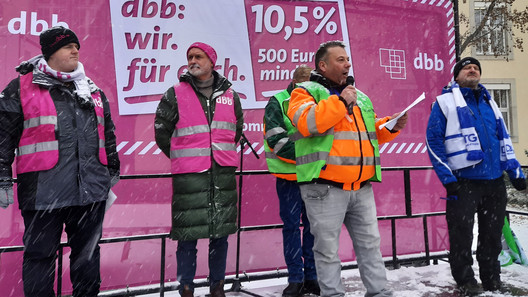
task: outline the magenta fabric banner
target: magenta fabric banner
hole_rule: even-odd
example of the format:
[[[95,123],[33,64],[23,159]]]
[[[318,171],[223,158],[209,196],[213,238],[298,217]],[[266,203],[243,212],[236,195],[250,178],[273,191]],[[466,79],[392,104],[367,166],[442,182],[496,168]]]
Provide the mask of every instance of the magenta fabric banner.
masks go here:
[[[54,25],[67,26],[76,32],[81,43],[80,56],[88,76],[108,95],[115,124],[123,175],[169,174],[170,163],[154,142],[154,112],[163,93],[176,82],[186,68],[186,49],[197,40],[214,46],[218,55],[216,70],[228,78],[241,96],[245,119],[244,132],[261,159],[255,158],[247,146],[242,151],[244,170],[266,170],[263,143],[263,110],[269,97],[286,88],[296,67],[303,64],[314,67],[314,55],[320,43],[331,40],[343,40],[347,46],[357,87],[371,98],[378,117],[391,115],[402,110],[425,91],[426,99],[410,111],[407,127],[393,142],[380,146],[382,167],[430,166],[425,145],[425,129],[431,105],[443,87],[450,81],[455,60],[455,52],[452,3],[447,0],[346,0],[293,1],[263,0],[122,0],[102,1],[4,0],[0,5],[0,84],[4,87],[18,74],[13,70],[19,63],[40,54],[39,33]],[[106,214],[102,238],[163,233],[170,231],[171,178],[123,180],[113,189],[119,198]],[[102,244],[102,290],[159,283],[160,240]],[[242,226],[280,224],[274,177],[267,175],[245,176],[242,194]],[[240,270],[250,272],[284,268],[281,230],[242,232]],[[444,211],[446,205],[438,198],[444,191],[432,170],[411,171],[412,213]],[[384,171],[382,184],[374,185],[379,216],[405,215],[403,171]],[[0,290],[3,296],[23,296],[21,280],[22,252],[0,254]],[[399,255],[424,252],[422,219],[400,220],[396,225]],[[16,201],[14,206],[0,212],[0,247],[22,245],[23,223]],[[431,251],[447,250],[445,218],[430,218],[428,228]],[[176,281],[175,249],[178,243],[168,240],[166,261],[166,281]],[[390,256],[392,251],[390,221],[380,221],[383,256]],[[207,276],[207,240],[199,240],[198,276]],[[343,261],[353,261],[355,257],[348,234],[344,229],[341,241],[340,256]],[[230,236],[227,274],[235,274],[236,236]],[[68,250],[65,249],[62,293],[70,293]]]

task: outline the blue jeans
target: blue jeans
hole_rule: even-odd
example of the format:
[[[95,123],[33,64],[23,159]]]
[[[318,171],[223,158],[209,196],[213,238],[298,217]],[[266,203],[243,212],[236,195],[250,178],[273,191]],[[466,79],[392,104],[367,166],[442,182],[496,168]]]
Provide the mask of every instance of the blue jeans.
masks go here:
[[[177,260],[177,279],[180,284],[179,289],[180,295],[186,285],[194,292],[194,282],[193,282],[196,272],[197,248],[196,250],[197,240],[192,240],[190,241],[178,241],[176,256]],[[209,254],[208,258],[209,268],[209,277],[210,287],[213,288],[221,281],[225,280],[226,261],[228,246],[228,236],[212,239],[209,240]]]
[[[301,197],[299,186],[295,181],[289,181],[281,178],[277,178],[276,185],[277,193],[279,198],[280,216],[284,225],[282,230],[283,238],[283,251],[289,275],[288,280],[289,283],[301,283],[305,280],[316,280],[317,278],[313,250],[314,238],[310,231],[310,224],[307,217],[305,207]],[[302,233],[302,244],[301,242],[300,221],[304,226]]]
[[[387,284],[386,272],[380,249],[380,236],[377,221],[375,202],[371,184],[368,183],[356,191],[347,191],[332,185],[324,184],[304,184],[300,186],[301,192],[311,224],[311,232],[315,235],[314,252],[319,284],[321,289],[321,297],[340,297],[345,296],[345,289],[341,279],[341,262],[338,256],[339,238],[342,226],[345,225],[352,240],[362,281],[367,291],[365,296],[392,296],[392,292],[386,288]]]

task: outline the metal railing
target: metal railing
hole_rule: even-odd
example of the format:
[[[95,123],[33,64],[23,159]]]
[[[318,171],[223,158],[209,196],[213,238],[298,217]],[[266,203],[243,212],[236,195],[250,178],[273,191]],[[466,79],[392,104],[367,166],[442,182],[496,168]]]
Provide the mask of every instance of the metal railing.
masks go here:
[[[403,171],[403,177],[405,196],[405,215],[387,216],[378,216],[379,221],[389,220],[391,223],[391,232],[392,256],[390,260],[385,260],[385,265],[391,268],[397,269],[404,265],[412,263],[422,263],[428,266],[432,260],[435,265],[439,259],[447,258],[448,251],[432,254],[430,250],[428,224],[427,218],[437,216],[444,216],[446,212],[435,212],[415,214],[412,213],[412,205],[410,172],[420,170],[431,170],[433,167],[399,167],[397,168],[382,168],[383,171]],[[114,290],[105,292],[101,292],[101,296],[131,296],[141,294],[160,293],[160,296],[164,296],[165,291],[175,290],[176,286],[167,286],[165,282],[165,274],[166,242],[170,233],[163,233],[161,234],[156,234],[116,237],[114,238],[104,238],[100,240],[99,244],[152,240],[160,240],[161,244],[160,266],[159,287],[151,287],[147,288],[141,287],[131,289],[127,287],[120,290]],[[396,229],[396,221],[403,219],[411,219],[413,218],[422,218],[422,223],[424,239],[425,254],[411,255],[401,259],[398,257]],[[266,225],[241,227],[236,231],[239,239],[242,232],[277,229],[282,228],[283,224]],[[260,280],[287,276],[287,272],[281,272],[277,270],[259,273],[258,275],[251,276],[251,280]],[[157,174],[155,175],[141,175],[121,176],[122,180],[161,178],[170,178],[171,174]],[[235,291],[240,290],[238,270],[236,276],[226,277],[226,283],[232,283]],[[61,272],[63,267],[62,261],[63,253],[63,249],[68,246],[67,243],[61,243],[58,252],[58,271]],[[24,246],[11,246],[7,247],[0,247],[0,253],[16,252],[23,251]],[[57,296],[62,296],[62,273],[58,273],[57,286]],[[245,171],[241,175],[268,175],[269,171]],[[507,210],[508,214],[528,216],[528,212],[516,211]],[[357,264],[353,263],[343,263],[343,269],[352,269],[357,268]],[[240,259],[239,246],[237,246],[236,264],[237,270]],[[206,286],[207,282],[204,281],[195,283],[197,287]],[[250,280],[248,275],[244,273],[246,282]],[[250,295],[260,296],[249,292],[245,292]],[[242,208],[242,203],[238,205]],[[239,209],[240,214],[243,209]]]

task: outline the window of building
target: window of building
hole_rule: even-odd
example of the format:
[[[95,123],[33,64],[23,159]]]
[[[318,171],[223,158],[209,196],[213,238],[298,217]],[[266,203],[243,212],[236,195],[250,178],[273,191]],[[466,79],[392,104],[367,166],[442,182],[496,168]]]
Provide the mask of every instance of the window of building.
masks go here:
[[[485,26],[483,27],[481,36],[477,41],[475,48],[476,55],[503,56],[508,54],[508,35],[505,17],[508,8],[502,3],[499,3],[495,5],[492,13],[486,21]],[[474,5],[475,26],[479,25],[485,17],[490,2],[476,1],[475,0]]]
[[[483,84],[488,90],[491,95],[497,104],[501,112],[504,119],[506,125],[511,135],[514,135],[512,117],[511,85],[506,83],[501,84]]]

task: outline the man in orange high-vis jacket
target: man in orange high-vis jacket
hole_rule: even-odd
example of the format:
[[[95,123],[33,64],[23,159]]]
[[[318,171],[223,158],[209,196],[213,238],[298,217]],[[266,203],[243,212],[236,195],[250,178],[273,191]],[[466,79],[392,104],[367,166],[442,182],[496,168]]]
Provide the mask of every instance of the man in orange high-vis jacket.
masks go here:
[[[56,26],[42,32],[39,36],[42,54],[20,64],[16,69],[21,75],[10,82],[0,95],[0,186],[0,201],[6,192],[12,194],[12,178],[11,165],[16,157],[17,197],[24,223],[22,278],[25,296],[55,296],[54,287],[57,253],[64,228],[70,249],[70,276],[73,288],[72,296],[94,297],[98,295],[101,281],[100,270],[100,250],[98,242],[101,237],[106,203],[110,188],[118,181],[120,164],[116,147],[116,138],[108,100],[103,92],[85,74],[83,64],[79,62],[80,43],[75,33],[67,28]]]
[[[345,290],[341,280],[341,264],[338,255],[339,236],[343,222],[352,239],[361,277],[367,291],[366,296],[392,296],[392,292],[387,286],[386,273],[380,250],[380,237],[377,223],[375,202],[370,181],[381,181],[381,172],[378,146],[395,138],[406,124],[407,114],[400,117],[392,130],[378,127],[393,117],[376,118],[370,99],[352,85],[354,79],[348,76],[351,65],[343,43],[339,41],[332,41],[322,44],[316,53],[315,60],[316,70],[311,74],[310,81],[301,84],[292,92],[287,114],[303,137],[295,141],[297,179],[300,183],[301,193],[311,225],[311,231],[315,238],[314,253],[319,284],[321,289],[321,296],[345,296]]]
[[[288,101],[291,93],[297,84],[309,80],[311,69],[308,65],[301,65],[293,72],[293,79],[286,89],[271,97],[265,109],[264,119],[265,129],[265,143],[266,159],[269,171],[276,177],[276,188],[279,201],[279,210],[283,225],[282,231],[283,239],[283,252],[288,271],[288,286],[283,290],[282,297],[297,297],[305,293],[319,294],[320,290],[318,285],[314,258],[312,249],[314,240],[313,236],[310,232],[310,225],[300,193],[299,185],[297,184],[295,170],[295,147],[292,138],[296,131],[286,114]],[[301,219],[303,224],[302,233],[300,226]]]
[[[170,158],[173,187],[171,239],[179,241],[176,254],[177,262],[177,278],[179,282],[179,292],[182,297],[192,297],[194,290],[194,280],[197,262],[197,240],[203,238],[209,239],[209,274],[210,292],[212,297],[225,297],[224,285],[228,243],[228,235],[237,232],[237,194],[235,172],[239,159],[236,152],[236,144],[241,136],[243,123],[243,116],[239,96],[231,87],[231,83],[214,69],[217,58],[216,52],[210,45],[200,42],[195,42],[189,46],[187,53],[188,71],[180,76],[179,82],[165,92],[157,108],[155,122],[155,136],[156,142],[165,155]]]

